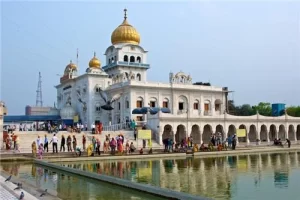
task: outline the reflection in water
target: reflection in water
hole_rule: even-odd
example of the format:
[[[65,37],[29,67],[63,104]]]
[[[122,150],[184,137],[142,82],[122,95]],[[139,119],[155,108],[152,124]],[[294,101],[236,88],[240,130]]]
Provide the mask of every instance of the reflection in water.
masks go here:
[[[129,161],[131,160],[91,162],[71,163],[63,163],[62,165],[83,170],[117,177],[137,182],[161,187],[217,199],[271,199],[271,195],[275,200],[282,195],[283,199],[290,195],[291,199],[299,190],[293,189],[295,183],[291,183],[291,176],[300,179],[300,173],[299,164],[300,156],[300,152],[292,152],[290,153],[260,154],[204,158],[199,158],[189,157],[185,159],[169,159]],[[278,190],[278,188],[287,188],[290,190]],[[270,191],[265,192],[265,188]]]
[[[98,181],[91,180],[83,177],[71,176],[46,169],[42,167],[35,165],[31,163],[22,163],[22,165],[17,162],[10,163],[2,162],[0,166],[1,166],[2,170],[8,173],[8,174],[12,173],[20,179],[30,185],[32,185],[41,189],[47,189],[52,194],[58,197],[63,200],[82,200],[95,199],[99,200],[116,199],[134,199],[139,200],[143,199],[149,200],[162,199],[155,196],[150,195],[132,190],[116,186]],[[88,168],[91,170],[99,169],[99,164],[92,165],[78,164],[67,165],[68,167],[77,168],[84,168],[88,166],[93,168]],[[122,170],[122,165],[118,167]],[[151,167],[150,165],[145,167]],[[101,171],[96,171],[99,173]]]

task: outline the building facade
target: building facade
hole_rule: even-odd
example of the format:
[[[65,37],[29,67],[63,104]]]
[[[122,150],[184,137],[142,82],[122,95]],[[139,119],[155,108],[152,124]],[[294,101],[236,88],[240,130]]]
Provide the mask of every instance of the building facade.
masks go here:
[[[147,81],[147,71],[151,68],[147,58],[147,52],[140,44],[140,35],[134,27],[127,20],[126,9],[123,22],[111,34],[111,45],[105,50],[105,65],[101,66],[100,60],[96,56],[96,52],[90,61],[85,74],[77,75],[77,67],[72,61],[66,67],[63,75],[60,80],[60,84],[56,86],[57,90],[57,104],[63,119],[72,119],[74,115],[78,115],[82,123],[87,123],[89,128],[94,123],[101,122],[105,124],[116,124],[132,119],[146,123],[153,131],[153,135],[159,143],[166,137],[171,137],[178,141],[192,135],[197,143],[207,142],[212,133],[219,132],[225,137],[234,133],[236,129],[243,128],[247,130],[246,143],[258,139],[269,141],[284,134],[284,137],[291,136],[293,140],[300,140],[300,118],[294,118],[286,115],[279,117],[265,117],[258,114],[254,116],[246,117],[234,116],[227,114],[227,100],[228,88],[213,86],[209,84],[199,84],[193,83],[192,77],[184,72],[170,73],[165,83]],[[168,108],[171,113],[158,113],[154,115],[146,114],[132,114],[132,110],[143,107]],[[113,110],[109,111],[100,108],[107,103],[103,98],[103,90],[110,101],[116,94],[122,96],[112,103]]]

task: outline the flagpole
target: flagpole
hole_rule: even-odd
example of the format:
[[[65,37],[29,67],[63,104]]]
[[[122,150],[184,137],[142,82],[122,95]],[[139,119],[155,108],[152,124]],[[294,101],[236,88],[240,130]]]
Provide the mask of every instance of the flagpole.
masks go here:
[[[77,47],[77,54],[76,59],[76,63],[78,70],[78,76],[80,73],[80,71],[78,63],[78,60],[79,52]]]

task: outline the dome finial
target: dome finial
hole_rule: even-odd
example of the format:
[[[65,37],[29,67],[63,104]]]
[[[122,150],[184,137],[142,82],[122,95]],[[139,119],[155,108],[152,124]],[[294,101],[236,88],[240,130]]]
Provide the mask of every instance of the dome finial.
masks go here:
[[[126,14],[127,10],[125,7],[124,12],[124,18],[126,21],[127,17],[127,12]]]
[[[94,50],[94,57],[96,57],[96,52]]]

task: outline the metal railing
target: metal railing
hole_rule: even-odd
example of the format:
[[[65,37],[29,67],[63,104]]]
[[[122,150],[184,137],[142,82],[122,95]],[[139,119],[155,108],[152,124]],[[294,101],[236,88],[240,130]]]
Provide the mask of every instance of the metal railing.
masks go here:
[[[103,126],[103,131],[116,131],[128,128],[130,128],[130,122],[125,122],[123,123],[116,124],[105,126]]]

